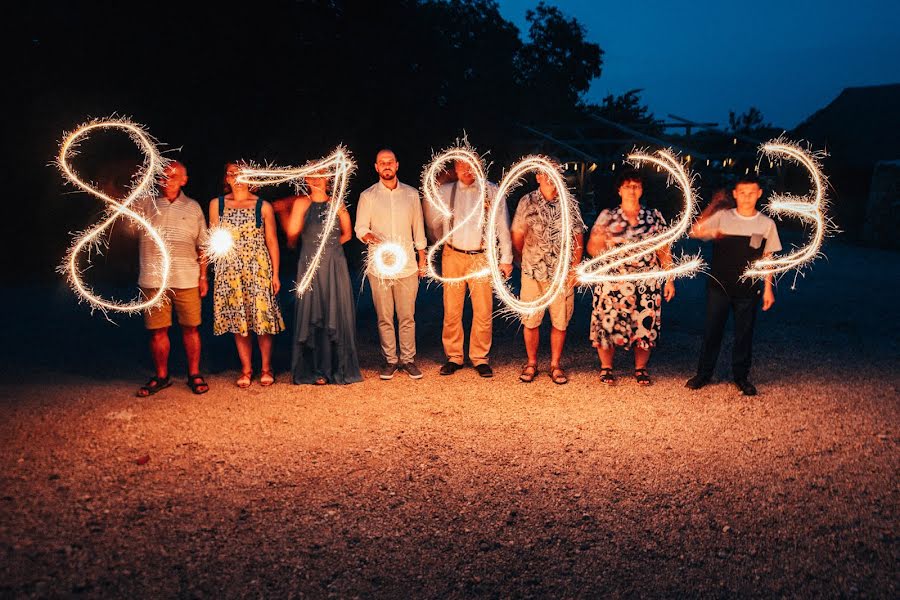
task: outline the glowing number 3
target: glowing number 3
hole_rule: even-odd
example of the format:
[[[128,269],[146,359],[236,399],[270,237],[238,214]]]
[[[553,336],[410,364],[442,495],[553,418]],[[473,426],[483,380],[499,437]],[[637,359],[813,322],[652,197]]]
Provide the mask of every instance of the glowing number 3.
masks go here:
[[[434,207],[445,221],[451,221],[455,224],[427,252],[427,274],[431,278],[446,284],[460,283],[468,279],[480,278],[489,274],[490,268],[486,268],[458,277],[445,277],[434,269],[434,259],[439,250],[452,239],[454,233],[464,227],[472,220],[480,225],[484,224],[487,187],[483,161],[475,151],[467,147],[457,147],[445,151],[435,157],[423,172],[423,193],[427,202]],[[447,205],[436,179],[447,163],[455,163],[457,160],[469,165],[475,177],[475,183],[480,191],[479,200],[470,212],[462,220],[453,220],[453,207]]]
[[[309,163],[302,167],[280,167],[258,168],[247,165],[242,166],[237,176],[239,182],[256,186],[292,183],[298,188],[302,185],[302,180],[306,177],[324,172],[329,177],[334,178],[333,191],[323,228],[323,232],[330,232],[335,226],[340,208],[346,195],[349,178],[356,166],[345,148],[339,146],[331,155],[315,163]],[[322,234],[315,253],[301,280],[296,283],[295,291],[298,297],[308,290],[315,276],[328,240],[327,234]]]
[[[138,198],[150,196],[157,180],[162,174],[167,161],[162,159],[152,138],[142,126],[123,119],[95,120],[83,125],[64,137],[57,160],[57,164],[67,179],[76,186],[109,204],[112,208],[107,210],[107,216],[101,223],[79,235],[74,241],[60,270],[66,274],[71,285],[78,295],[93,307],[104,311],[131,312],[147,309],[157,305],[166,293],[171,265],[171,258],[167,247],[161,235],[147,219],[128,207]],[[104,299],[85,283],[82,277],[82,270],[78,265],[78,257],[83,250],[88,250],[100,244],[103,233],[121,215],[126,215],[147,231],[149,238],[159,249],[162,263],[157,266],[162,283],[152,296],[143,301],[124,303]],[[86,183],[74,171],[70,159],[77,152],[80,141],[96,130],[117,130],[125,131],[144,154],[144,164],[135,177],[136,183],[126,197],[119,201]]]
[[[636,166],[645,163],[650,163],[666,171],[670,177],[682,191],[684,199],[684,210],[672,226],[656,235],[638,241],[616,246],[605,251],[596,257],[580,264],[577,269],[578,281],[583,284],[594,284],[602,282],[655,280],[692,274],[704,264],[699,258],[683,258],[677,263],[666,269],[636,271],[628,273],[619,273],[619,268],[641,257],[655,252],[662,248],[670,245],[689,231],[696,205],[696,200],[691,179],[684,165],[669,150],[659,150],[654,155],[638,152],[628,155],[627,160]]]
[[[792,213],[814,224],[815,230],[809,244],[784,257],[766,258],[755,261],[744,273],[744,277],[764,277],[771,274],[777,274],[799,267],[815,258],[819,252],[826,232],[828,223],[824,210],[827,201],[825,195],[825,178],[820,169],[819,161],[815,155],[803,150],[798,145],[779,138],[763,145],[759,150],[770,159],[787,158],[803,166],[809,174],[814,189],[812,202],[808,201],[808,197],[800,198],[790,195],[776,195],[769,202],[768,210],[773,213]]]

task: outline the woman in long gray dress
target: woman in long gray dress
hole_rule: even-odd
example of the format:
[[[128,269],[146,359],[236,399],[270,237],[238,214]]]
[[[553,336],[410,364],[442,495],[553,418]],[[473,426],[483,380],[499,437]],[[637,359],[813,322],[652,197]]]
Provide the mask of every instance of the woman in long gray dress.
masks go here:
[[[295,198],[286,227],[288,242],[294,244],[299,236],[301,243],[298,262],[297,282],[302,281],[324,236],[325,246],[315,274],[310,286],[296,301],[292,361],[293,383],[298,384],[348,384],[362,381],[357,352],[355,330],[356,311],[347,264],[342,245],[352,237],[351,219],[344,205],[339,208],[338,219],[333,228],[325,231],[325,222],[333,200],[327,193],[328,176],[323,173],[305,178],[310,195]]]

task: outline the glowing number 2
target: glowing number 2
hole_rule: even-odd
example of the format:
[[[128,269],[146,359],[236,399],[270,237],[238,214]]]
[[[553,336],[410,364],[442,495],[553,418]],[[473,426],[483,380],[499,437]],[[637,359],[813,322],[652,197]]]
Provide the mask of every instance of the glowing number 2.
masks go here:
[[[594,284],[602,282],[617,282],[662,279],[692,274],[704,264],[699,258],[684,258],[669,268],[663,269],[625,273],[618,272],[619,268],[643,256],[653,253],[677,240],[689,231],[696,205],[696,201],[691,179],[684,165],[669,150],[659,150],[654,155],[638,152],[628,155],[627,160],[636,166],[645,163],[650,163],[666,171],[682,191],[684,199],[684,209],[675,223],[670,227],[656,235],[634,242],[616,246],[605,251],[596,257],[580,264],[577,269],[579,282],[585,284]]]
[[[458,277],[445,277],[434,269],[435,257],[442,247],[452,239],[454,233],[474,220],[480,225],[484,223],[487,186],[483,162],[476,152],[466,147],[457,147],[445,151],[435,157],[423,172],[423,193],[427,202],[436,209],[443,219],[454,223],[453,227],[448,231],[427,251],[427,273],[430,278],[446,284],[460,283],[468,279],[473,279],[488,276],[490,269],[486,268]],[[470,166],[475,176],[475,184],[480,189],[479,200],[474,208],[461,220],[453,220],[453,207],[446,204],[437,181],[437,177],[446,165],[460,160]]]
[[[303,178],[324,172],[330,177],[334,177],[333,193],[322,231],[329,232],[334,228],[338,218],[338,213],[346,195],[349,178],[356,166],[344,147],[338,147],[331,155],[315,163],[309,163],[302,167],[282,167],[256,168],[246,165],[241,167],[237,180],[243,183],[256,186],[281,184],[290,182],[299,187]],[[327,242],[327,235],[322,235],[314,255],[301,281],[296,282],[296,293],[298,297],[308,290],[314,278]]]

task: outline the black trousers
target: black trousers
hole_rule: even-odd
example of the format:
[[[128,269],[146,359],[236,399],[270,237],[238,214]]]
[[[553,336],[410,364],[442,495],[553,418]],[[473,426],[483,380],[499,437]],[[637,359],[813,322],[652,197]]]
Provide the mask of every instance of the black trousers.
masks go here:
[[[734,343],[732,359],[732,372],[735,380],[748,379],[752,360],[752,342],[754,325],[759,302],[759,295],[743,298],[730,296],[717,286],[707,288],[707,298],[704,336],[697,373],[703,377],[710,378],[714,372],[721,346],[722,339],[729,312],[733,312],[734,322]]]

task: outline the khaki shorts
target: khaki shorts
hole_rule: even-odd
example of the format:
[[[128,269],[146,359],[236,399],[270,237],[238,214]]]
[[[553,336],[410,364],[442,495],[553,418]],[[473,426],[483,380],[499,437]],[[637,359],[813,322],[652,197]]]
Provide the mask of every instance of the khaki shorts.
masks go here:
[[[178,321],[181,326],[196,327],[201,324],[201,300],[198,287],[181,289],[168,289],[160,304],[150,309],[144,311],[145,325],[148,330],[166,328],[172,325],[172,302],[174,298],[174,306]],[[147,299],[156,294],[157,290],[152,288],[140,288]]]
[[[570,289],[566,295],[559,294],[549,306],[550,317],[553,328],[564,331],[572,317],[574,310],[574,289]],[[550,286],[550,281],[537,281],[523,274],[521,281],[521,287],[520,300],[525,302],[535,300],[542,296]],[[544,317],[546,309],[541,310],[521,319],[524,327],[531,329],[539,327]]]

